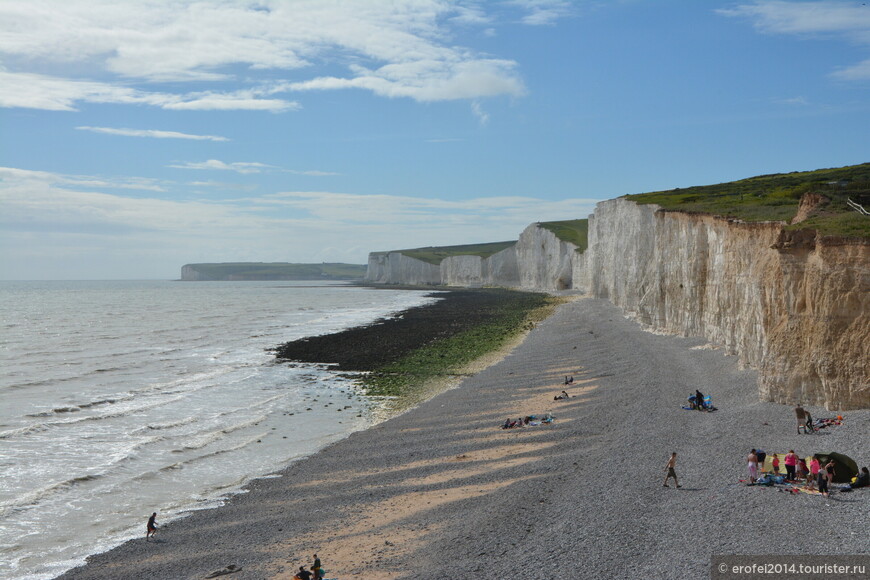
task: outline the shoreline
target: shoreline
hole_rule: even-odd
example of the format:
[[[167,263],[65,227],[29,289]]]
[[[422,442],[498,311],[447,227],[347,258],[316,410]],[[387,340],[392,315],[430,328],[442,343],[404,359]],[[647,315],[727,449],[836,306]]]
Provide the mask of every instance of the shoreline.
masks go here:
[[[868,554],[867,534],[853,533],[870,505],[868,489],[826,499],[802,494],[797,496],[739,484],[748,447],[809,453],[836,450],[852,456],[861,467],[869,461],[870,411],[846,411],[846,424],[819,435],[797,436],[791,407],[758,401],[754,372],[737,368],[737,361],[698,340],[647,334],[605,301],[583,298],[561,305],[504,358],[412,410],[334,444],[281,472],[279,477],[257,481],[222,507],[194,514],[162,529],[157,541],[133,540],[60,577],[105,579],[123,577],[201,578],[232,565],[240,569],[232,578],[288,578],[318,552],[330,578],[447,578],[458,571],[481,578],[503,578],[521,571],[533,578],[570,577],[573,571],[592,577],[686,578],[708,576],[711,554]],[[504,418],[549,411],[558,417],[553,425],[503,431],[499,427]],[[708,414],[680,410],[687,394],[699,386],[721,410]],[[682,490],[662,489],[663,466],[671,451],[678,451]],[[575,397],[555,403],[552,396],[565,388]],[[564,388],[562,375],[574,375],[576,384]],[[815,526],[813,533],[796,533],[809,522]],[[825,410],[810,408],[814,416],[827,416]]]

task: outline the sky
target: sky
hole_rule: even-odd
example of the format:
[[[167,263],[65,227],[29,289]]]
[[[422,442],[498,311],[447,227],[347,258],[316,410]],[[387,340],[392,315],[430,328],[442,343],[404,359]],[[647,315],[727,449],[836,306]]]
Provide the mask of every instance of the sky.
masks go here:
[[[730,181],[755,175],[845,166],[870,161],[870,6],[861,1],[537,0],[196,0],[0,0],[0,279],[177,279],[185,263],[245,261],[366,263],[369,251],[513,240],[532,222],[586,218],[598,202],[627,194]]]

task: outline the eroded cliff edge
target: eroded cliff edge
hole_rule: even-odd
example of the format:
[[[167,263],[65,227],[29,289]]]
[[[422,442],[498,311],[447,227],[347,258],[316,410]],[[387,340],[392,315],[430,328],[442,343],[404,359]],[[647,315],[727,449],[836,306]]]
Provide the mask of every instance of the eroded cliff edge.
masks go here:
[[[589,223],[589,247],[583,258],[586,263],[575,270],[575,283],[585,283],[593,296],[609,299],[631,317],[652,329],[684,335],[705,337],[760,371],[760,397],[771,402],[818,404],[830,409],[870,408],[870,242],[861,240],[821,237],[810,231],[785,231],[781,222],[747,223],[712,216],[660,211],[656,205],[638,205],[622,198],[599,203]]]

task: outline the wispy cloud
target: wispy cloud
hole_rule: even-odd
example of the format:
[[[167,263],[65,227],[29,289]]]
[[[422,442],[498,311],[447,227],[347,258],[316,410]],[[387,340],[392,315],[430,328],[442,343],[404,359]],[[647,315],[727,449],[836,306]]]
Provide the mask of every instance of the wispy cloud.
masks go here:
[[[526,12],[521,19],[522,23],[535,26],[548,25],[553,25],[559,20],[572,14],[575,9],[574,5],[569,0],[511,0],[511,4],[523,8]]]
[[[49,186],[60,185],[76,188],[97,188],[138,190],[160,192],[165,191],[165,187],[156,180],[147,178],[136,177],[118,178],[106,178],[91,176],[69,175],[5,167],[0,167],[0,182],[9,183],[28,183],[32,184],[41,183]]]
[[[514,61],[482,55],[452,42],[453,28],[475,26],[491,30],[495,18],[484,4],[431,0],[397,3],[390,0],[299,0],[289,3],[282,0],[261,0],[254,4],[244,0],[135,3],[119,3],[112,0],[49,0],[42,2],[0,2],[0,56],[6,55],[6,66],[38,63],[43,71],[74,61],[89,78],[67,78],[39,74],[20,68],[6,68],[0,81],[0,106],[74,110],[80,102],[147,104],[175,110],[264,110],[280,112],[298,108],[297,102],[266,98],[261,89],[242,89],[236,92],[165,94],[130,87],[131,82],[237,82],[243,69],[247,78],[256,78],[260,70],[292,70],[301,80],[272,87],[271,92],[357,88],[387,97],[405,97],[424,102],[524,94],[525,89]],[[569,10],[570,2],[557,0],[515,0],[527,24],[550,24]],[[304,78],[306,70],[326,62],[346,72],[335,76]]]
[[[865,2],[820,1],[802,2],[790,2],[782,0],[759,0],[754,3],[740,5],[734,8],[715,10],[722,16],[746,18],[751,21],[754,27],[762,33],[796,35],[809,38],[822,36],[838,38],[857,44],[870,44],[870,9]],[[845,80],[870,80],[870,60],[866,60],[854,65],[844,66],[832,73],[833,77]]]
[[[0,107],[13,107],[63,111],[75,111],[78,103],[145,105],[171,110],[257,110],[277,113],[300,108],[298,103],[281,99],[259,98],[272,89],[247,90],[228,93],[200,92],[177,94],[144,91],[110,83],[76,80],[30,73],[17,73],[0,70]]]
[[[168,165],[168,167],[179,169],[206,170],[233,171],[242,174],[246,174],[261,173],[263,170],[275,168],[273,166],[257,162],[237,162],[227,163],[215,159],[211,159],[204,162],[188,162]]]
[[[250,174],[261,173],[267,171],[278,171],[284,173],[317,177],[335,176],[340,174],[335,172],[331,172],[316,170],[303,170],[285,169],[272,165],[256,162],[234,162],[228,163],[215,159],[210,159],[203,162],[187,162],[168,165],[168,167],[179,169],[204,170],[233,171],[242,174]]]
[[[141,130],[125,128],[118,128],[79,126],[76,130],[84,130],[99,133],[122,136],[170,139],[204,140],[220,142],[225,142],[230,140],[220,136],[187,134],[179,132],[158,130]]]
[[[802,96],[797,96],[795,97],[774,99],[774,103],[775,102],[779,104],[790,105],[804,106],[810,104],[806,97]]]
[[[480,125],[486,125],[489,120],[489,116],[483,109],[481,105],[478,101],[473,101],[471,104],[471,108],[473,113],[478,119]]]

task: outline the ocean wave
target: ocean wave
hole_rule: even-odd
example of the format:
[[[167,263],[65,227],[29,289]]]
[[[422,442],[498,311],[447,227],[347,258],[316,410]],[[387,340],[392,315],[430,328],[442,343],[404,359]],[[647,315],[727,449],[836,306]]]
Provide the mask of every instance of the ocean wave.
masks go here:
[[[47,429],[47,425],[43,423],[35,423],[30,425],[18,428],[0,432],[0,440],[7,439],[20,435],[24,435],[40,431]]]
[[[182,453],[186,451],[201,449],[221,439],[226,435],[255,425],[267,419],[267,415],[263,415],[232,425],[214,430],[203,434],[199,437],[191,442],[186,444],[180,449],[174,449],[172,453]]]
[[[208,453],[190,458],[160,469],[164,471],[171,469],[175,469],[228,453],[240,450],[250,446],[261,442],[263,438],[267,437],[271,433],[267,431],[241,442],[234,446],[216,450]]]
[[[103,474],[88,474],[53,483],[30,491],[12,499],[0,502],[0,515],[4,515],[10,511],[26,509],[33,507],[46,498],[74,487],[88,482],[95,481],[103,477]]]
[[[155,430],[162,430],[169,429],[193,423],[199,420],[196,416],[190,416],[182,419],[165,423],[159,423],[149,424],[139,428],[131,432],[133,434],[137,434]]]

